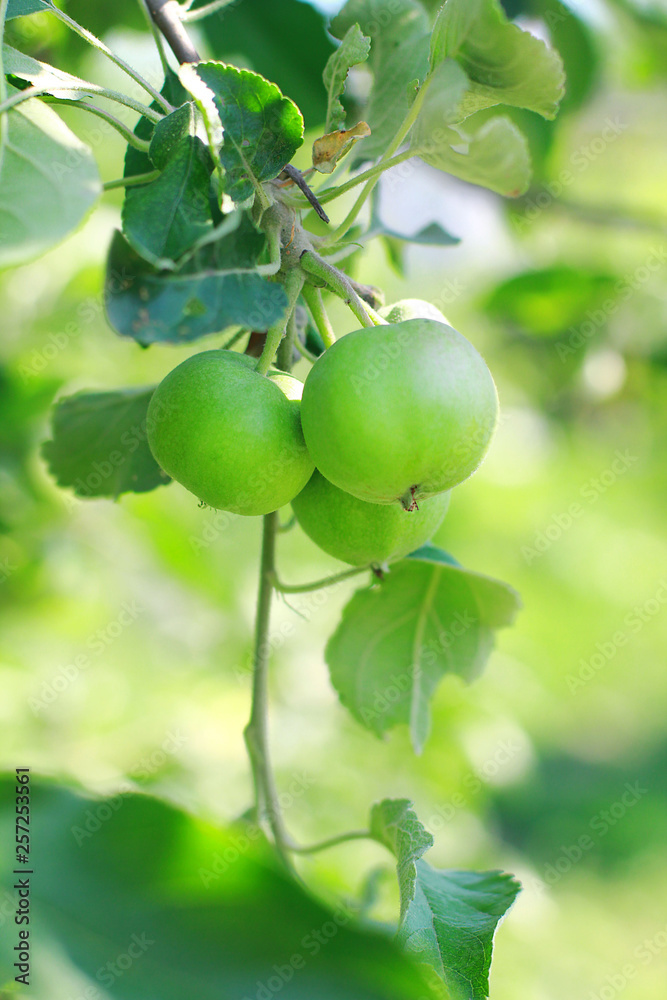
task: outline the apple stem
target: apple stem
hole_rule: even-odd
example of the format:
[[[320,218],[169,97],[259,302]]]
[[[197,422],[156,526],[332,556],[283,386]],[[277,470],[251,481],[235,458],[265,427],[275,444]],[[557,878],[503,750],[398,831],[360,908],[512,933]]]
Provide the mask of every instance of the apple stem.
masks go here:
[[[345,302],[363,327],[367,328],[387,324],[385,320],[368,305],[364,303],[348,278],[342,271],[330,264],[318,254],[311,250],[306,250],[301,254],[300,261],[302,269],[321,283],[325,285]]]
[[[419,509],[415,496],[418,486],[414,485],[399,498],[399,501],[406,512],[411,512]]]
[[[275,545],[278,522],[277,511],[264,515],[261,562],[257,605],[253,659],[253,678],[251,712],[244,736],[251,764],[255,794],[255,810],[257,823],[267,822],[277,851],[288,869],[292,868],[289,856],[289,838],[284,827],[277,789],[270,761],[268,722],[268,684],[270,612],[274,587],[275,563]]]
[[[356,567],[341,572],[306,584],[286,584],[279,580],[275,572],[272,577],[272,583],[273,587],[277,592],[285,594],[291,594],[304,593],[319,590],[336,584],[352,577],[368,571],[372,568],[368,565]]]
[[[314,322],[326,348],[331,347],[336,340],[336,336],[323,303],[321,292],[320,288],[312,285],[304,284],[302,291],[303,297],[308,307]]]
[[[256,369],[259,374],[265,375],[268,371],[275,358],[281,342],[286,332],[287,327],[303,285],[304,278],[299,269],[295,268],[289,271],[285,279],[284,285],[288,300],[287,309],[282,318],[268,329],[264,348],[258,361]]]

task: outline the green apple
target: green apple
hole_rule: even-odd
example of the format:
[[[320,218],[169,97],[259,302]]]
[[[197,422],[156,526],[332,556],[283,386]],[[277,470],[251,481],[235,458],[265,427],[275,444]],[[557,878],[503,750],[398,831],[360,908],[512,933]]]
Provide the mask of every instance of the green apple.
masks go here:
[[[285,373],[275,372],[266,377],[255,372],[255,359],[229,351],[213,350],[192,356],[170,372],[155,390],[148,409],[147,430],[149,445],[158,464],[172,477],[210,506],[244,515],[259,515],[273,511],[289,503],[310,479],[314,466],[305,446],[300,421],[301,382]]]
[[[478,467],[488,447],[497,419],[498,402],[494,382],[484,360],[466,338],[447,325],[429,319],[417,319],[355,331],[341,338],[315,362],[306,380],[301,406],[302,427],[308,450],[318,469],[330,482],[361,500],[376,503],[400,503],[407,509],[462,482]]]
[[[315,471],[308,483],[292,502],[292,507],[298,522],[304,531],[319,547],[332,556],[356,566],[386,563],[403,557],[421,546],[431,538],[441,523],[449,505],[450,493],[442,493],[420,503],[418,510],[407,512],[398,505],[367,503],[339,489]]]
[[[404,299],[392,304],[386,305],[379,310],[380,315],[392,324],[406,321],[412,319],[431,319],[449,326],[449,321],[435,306],[428,302],[417,299]]]

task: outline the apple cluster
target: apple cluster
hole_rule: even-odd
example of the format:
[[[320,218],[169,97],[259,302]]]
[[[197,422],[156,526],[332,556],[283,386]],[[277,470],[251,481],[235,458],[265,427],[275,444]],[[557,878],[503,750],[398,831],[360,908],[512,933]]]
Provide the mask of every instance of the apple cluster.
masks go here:
[[[471,475],[483,459],[497,421],[497,393],[489,370],[479,353],[431,304],[407,299],[382,311],[387,324],[355,331],[338,340],[314,364],[304,384],[290,374],[272,370],[265,376],[257,372],[253,358],[227,350],[212,350],[192,356],[167,375],[153,394],[148,415],[148,436],[152,452],[163,470],[211,507],[245,515],[263,515],[291,503],[297,520],[308,536],[326,552],[353,565],[382,564],[405,556],[432,537],[446,514],[450,490]]]

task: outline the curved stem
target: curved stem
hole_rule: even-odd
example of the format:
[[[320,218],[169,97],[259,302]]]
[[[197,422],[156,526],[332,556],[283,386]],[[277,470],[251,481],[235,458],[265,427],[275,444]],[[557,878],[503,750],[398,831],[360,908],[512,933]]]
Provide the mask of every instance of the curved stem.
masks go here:
[[[345,833],[315,843],[315,844],[302,846],[290,843],[289,850],[294,853],[303,854],[310,854],[331,848],[347,842],[362,839],[376,840],[370,830],[359,830]]]
[[[304,278],[296,268],[287,275],[285,282],[285,288],[288,298],[288,305],[285,315],[275,324],[269,328],[267,332],[265,345],[256,367],[258,373],[264,375],[269,369],[274,360],[297,300],[303,284]]]
[[[295,345],[297,350],[302,357],[307,360],[313,365],[318,358],[319,357],[312,352],[297,338]]]
[[[127,107],[155,123],[159,122],[163,116],[132,98],[120,92],[100,87],[78,86],[69,83],[65,89],[70,92],[79,92],[84,96],[90,97],[95,96],[102,97]],[[46,94],[53,95],[54,87],[37,87],[33,86],[20,91],[0,104],[0,114],[23,102],[32,98],[42,96]]]
[[[284,371],[289,371],[292,366],[293,351],[297,337],[296,314],[296,310],[293,308],[287,323],[286,333],[278,349],[277,356],[277,367]]]
[[[204,18],[227,6],[236,0],[213,0],[211,2],[193,10],[188,9],[181,11],[180,17],[183,22],[193,22]]]
[[[170,69],[166,54],[165,48],[163,42],[163,36],[157,27],[148,7],[146,0],[139,0],[139,4],[141,8],[148,26],[153,36],[165,77]]]
[[[431,79],[427,76],[394,138],[376,166],[378,167],[389,162],[404,141],[418,116],[424,101]],[[336,243],[347,231],[355,220],[364,203],[375,187],[382,171],[377,171],[367,182],[349,213],[335,231],[327,238],[326,243],[330,245]]]
[[[281,226],[277,221],[270,225],[266,226],[264,230],[267,237],[267,241],[269,252],[269,263],[258,265],[257,268],[258,273],[269,276],[277,274],[281,266]]]
[[[274,572],[272,579],[272,585],[277,592],[285,594],[289,594],[304,593],[323,589],[370,570],[370,565],[359,567],[355,567],[310,583],[293,585],[286,584],[279,580]]]
[[[8,0],[0,0],[0,110],[7,102],[7,94],[8,94],[2,55],[2,44],[4,36],[5,21],[8,5]],[[0,170],[1,172],[4,156],[4,151],[9,123],[5,115],[0,115]]]
[[[386,321],[361,299],[344,273],[330,264],[313,251],[304,251],[300,258],[302,269],[325,284],[336,294],[344,300],[360,323],[362,327],[371,327],[386,324]]]
[[[43,99],[45,103],[50,104],[70,106],[86,111],[102,119],[119,132],[128,144],[141,151],[147,153],[150,147],[150,142],[141,139],[121,121],[106,110],[80,100],[58,98],[45,96]]]
[[[160,176],[160,171],[156,170],[149,172],[116,179],[111,181],[104,182],[103,189],[106,191],[123,188],[138,186],[149,183]]]
[[[275,559],[275,544],[278,521],[277,511],[264,515],[260,574],[257,605],[253,662],[253,679],[251,713],[244,735],[252,769],[255,792],[255,806],[257,823],[267,822],[272,834],[276,849],[287,866],[291,867],[288,855],[289,839],[284,828],[278,797],[270,761],[268,723],[268,693],[269,631]]]
[[[302,293],[318,331],[324,343],[326,348],[331,347],[336,340],[336,336],[323,303],[321,291],[319,287],[305,284]]]
[[[49,8],[50,12],[95,48],[100,51],[128,75],[144,90],[152,97],[154,101],[168,113],[174,109],[162,95],[131,66],[120,57],[115,54],[97,37],[70,17],[63,11],[54,6]]]
[[[339,186],[328,186],[316,192],[317,199],[322,203],[326,203],[346,193],[355,187],[381,175],[385,171],[417,155],[410,150],[406,150],[387,160],[382,159],[378,163]]]

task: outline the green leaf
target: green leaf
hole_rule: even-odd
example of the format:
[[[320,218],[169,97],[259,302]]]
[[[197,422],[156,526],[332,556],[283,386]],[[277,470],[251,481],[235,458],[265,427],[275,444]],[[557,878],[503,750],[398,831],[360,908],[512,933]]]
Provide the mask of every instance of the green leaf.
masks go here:
[[[551,42],[562,58],[567,85],[561,106],[563,110],[572,111],[582,106],[591,94],[600,75],[600,51],[594,31],[582,18],[583,8],[577,9],[558,0],[543,0],[540,13],[547,26]]]
[[[426,246],[448,246],[455,245],[461,242],[460,238],[453,235],[444,229],[439,223],[433,222],[413,234],[401,233],[383,226],[379,234],[373,228],[373,235],[381,235],[405,242]]]
[[[469,78],[454,59],[446,59],[435,67],[425,84],[423,102],[411,134],[411,150],[430,165],[467,181],[489,188],[502,194],[516,196],[527,189],[530,179],[530,160],[526,141],[519,129],[505,117],[495,117],[476,126],[476,120],[472,119],[461,124],[462,106],[470,86]]]
[[[34,845],[40,845],[39,876],[32,877],[31,920],[98,989],[109,986],[116,1000],[233,1000],[280,995],[281,1000],[435,1000],[419,966],[383,933],[359,926],[347,907],[329,908],[317,900],[277,865],[258,828],[249,824],[221,830],[146,794],[122,794],[106,799],[85,798],[32,777],[31,788],[31,830]],[[0,831],[4,844],[15,834],[15,780],[10,774],[0,784]],[[13,867],[7,858],[1,869],[1,891],[15,898]],[[15,957],[6,946],[0,975],[13,978]],[[49,949],[43,949],[44,975],[48,978]]]
[[[554,118],[564,93],[565,78],[560,56],[541,40],[508,21],[499,0],[446,0],[436,19],[431,41],[431,66],[435,69],[444,59],[455,58],[470,79],[470,87],[463,100],[461,118],[499,103],[529,109],[547,118]]]
[[[498,871],[482,872],[448,871],[436,870],[420,858],[433,844],[433,838],[420,821],[408,800],[383,800],[372,808],[370,828],[373,836],[396,856],[401,910],[398,938],[404,947],[436,972],[446,985],[451,1000],[484,1000],[488,995],[488,980],[495,929],[500,919],[510,907],[520,890],[520,884],[510,875]]]
[[[6,21],[18,17],[48,10],[53,8],[53,4],[48,0],[8,0],[8,4],[6,16]]]
[[[303,141],[303,120],[297,106],[282,94],[277,86],[255,73],[218,62],[207,62],[181,67],[181,81],[195,99],[209,125],[209,133],[215,135],[222,129],[222,145],[219,155],[225,174],[225,192],[236,202],[244,202],[256,193],[261,183],[275,178],[290,160]]]
[[[531,166],[527,143],[521,131],[507,117],[495,117],[483,123],[475,129],[474,119],[470,119],[462,124],[443,128],[437,125],[437,112],[433,118],[427,107],[415,125],[411,143],[412,149],[424,162],[470,183],[480,185],[507,197],[516,197],[525,192],[530,184]]]
[[[614,274],[564,266],[556,266],[547,268],[522,272],[500,283],[486,299],[485,306],[489,315],[505,324],[511,331],[526,335],[547,338],[571,335],[571,328],[579,323],[588,310],[600,308],[605,300],[614,298],[617,279]]]
[[[264,331],[282,316],[287,306],[287,298],[282,285],[269,281],[251,270],[242,270],[253,266],[255,253],[248,240],[263,244],[263,236],[244,231],[237,239],[234,234],[209,247],[178,272],[158,271],[136,254],[119,232],[112,240],[107,269],[106,290],[106,305],[109,322],[120,335],[131,337],[145,346],[157,342],[186,343],[236,325]],[[240,254],[247,254],[245,262]]]
[[[441,563],[458,568],[462,568],[460,563],[450,554],[429,542],[407,556],[407,558],[436,563]]]
[[[469,681],[479,674],[493,647],[494,630],[512,623],[520,604],[515,590],[497,580],[447,564],[429,549],[424,549],[396,565],[378,587],[357,591],[344,610],[342,620],[325,649],[333,684],[342,702],[364,726],[379,735],[401,722],[409,724],[415,752],[420,752],[430,729],[429,700],[445,673],[454,673]]]
[[[368,102],[363,112],[364,119],[371,128],[373,134],[358,145],[358,161],[374,159],[385,151],[409,110],[409,86],[414,80],[422,81],[427,74],[429,66],[428,58],[430,26],[428,15],[419,0],[396,0],[388,7],[386,0],[349,0],[333,20],[329,31],[341,40],[353,25],[358,24],[363,34],[372,38],[369,65],[373,75],[373,84]]]
[[[148,446],[146,434],[147,408],[155,387],[93,393],[83,392],[63,399],[55,404],[52,419],[52,439],[43,443],[42,452],[52,474],[60,486],[73,488],[76,494],[83,497],[116,497],[125,492],[147,492],[170,481],[169,477],[159,468]]]
[[[242,52],[245,65],[277,84],[281,91],[295,102],[301,111],[309,129],[319,128],[326,118],[326,97],[322,84],[322,70],[334,48],[327,34],[324,17],[312,4],[296,0],[244,0],[226,7],[223,12],[202,22],[202,30],[209,44],[209,50],[224,62],[237,63]],[[194,6],[199,6],[208,0],[199,0]]]
[[[214,227],[210,194],[210,177],[213,165],[206,146],[196,134],[197,124],[194,105],[190,103],[178,109],[157,124],[151,143],[150,156],[155,166],[162,171],[159,177],[147,184],[129,188],[126,192],[122,211],[123,231],[130,243],[139,254],[156,267],[169,268]]]
[[[324,132],[329,133],[344,126],[346,114],[340,98],[344,91],[348,73],[350,68],[366,61],[370,51],[370,38],[363,34],[358,24],[354,23],[346,32],[338,49],[330,56],[323,73],[323,81],[328,94],[327,113]]]
[[[419,820],[409,800],[404,799],[394,800],[386,799],[374,805],[371,811],[370,830],[373,837],[388,848],[397,857],[397,872],[399,884],[401,923],[404,919],[415,895],[417,876],[416,863],[429,848],[433,846],[433,838]]]
[[[147,173],[153,170],[154,164],[148,154],[128,144],[125,155],[124,168],[124,177]],[[160,94],[172,105],[178,108],[189,100],[190,95],[185,91],[176,73],[168,67]],[[140,117],[134,129],[134,133],[138,138],[150,141],[154,133],[155,123],[144,117]],[[161,114],[165,110],[152,101],[151,108]]]
[[[398,939],[407,950],[437,972],[446,984],[452,1000],[485,1000],[489,994],[489,975],[494,935],[498,924],[516,898],[521,887],[512,875],[499,871],[478,872],[438,870],[422,860],[416,862],[415,896],[410,904],[399,932]]]
[[[7,130],[0,130],[0,268],[14,266],[30,261],[61,241],[81,223],[101,194],[101,183],[92,151],[72,133],[52,110],[37,100],[28,100],[7,112]],[[8,85],[9,96],[18,91]]]
[[[99,86],[72,75],[46,63],[37,60],[17,50],[11,46],[3,43],[2,50],[2,62],[5,74],[30,82],[34,86],[45,88],[52,94],[62,98],[80,99],[81,95],[80,91],[70,89],[73,86],[89,88],[92,92],[100,90]]]

